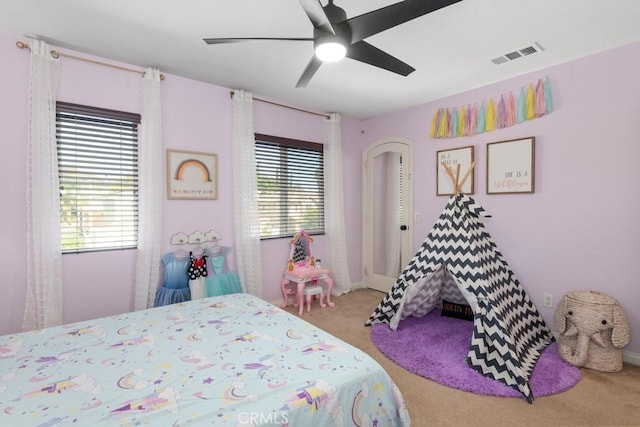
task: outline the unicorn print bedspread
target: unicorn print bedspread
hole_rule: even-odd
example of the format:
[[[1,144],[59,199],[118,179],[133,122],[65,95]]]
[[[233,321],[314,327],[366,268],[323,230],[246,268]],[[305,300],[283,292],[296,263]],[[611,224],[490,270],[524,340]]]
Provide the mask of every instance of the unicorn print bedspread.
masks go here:
[[[361,351],[285,311],[249,294],[234,294],[209,298],[30,332],[0,336],[0,426],[7,426],[222,426],[408,426],[410,422],[401,394],[387,374],[374,360]]]

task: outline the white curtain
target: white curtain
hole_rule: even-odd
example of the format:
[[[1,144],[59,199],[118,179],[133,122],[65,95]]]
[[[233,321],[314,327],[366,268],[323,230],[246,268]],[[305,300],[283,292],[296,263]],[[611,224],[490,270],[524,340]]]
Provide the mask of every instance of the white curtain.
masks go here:
[[[387,187],[386,196],[386,236],[385,245],[386,257],[385,276],[392,277],[397,277],[400,273],[401,243],[401,213],[400,208],[401,204],[400,195],[401,182],[400,153],[389,152],[384,155],[387,167],[387,176],[386,183]]]
[[[233,185],[236,258],[238,273],[244,291],[260,297],[262,293],[262,271],[260,237],[260,226],[258,205],[257,176],[257,169],[255,151],[255,138],[253,124],[253,93],[235,89],[233,97]]]
[[[348,267],[347,253],[344,220],[343,168],[341,134],[341,122],[340,115],[332,113],[325,123],[324,156],[325,180],[325,258],[327,262],[327,268],[332,270],[334,282],[333,294],[338,295],[349,292],[352,288]]]
[[[159,282],[163,192],[163,154],[161,100],[161,82],[159,69],[146,68],[143,79],[143,101],[138,146],[138,228],[136,282],[134,294],[134,310],[144,309],[153,306],[156,288]]]
[[[50,55],[50,46],[43,41],[33,40],[30,44],[29,125],[27,155],[27,284],[26,303],[23,320],[23,330],[31,330],[62,324],[63,300],[61,254],[60,217],[60,196],[55,129],[56,117],[56,102],[59,67],[59,62]]]

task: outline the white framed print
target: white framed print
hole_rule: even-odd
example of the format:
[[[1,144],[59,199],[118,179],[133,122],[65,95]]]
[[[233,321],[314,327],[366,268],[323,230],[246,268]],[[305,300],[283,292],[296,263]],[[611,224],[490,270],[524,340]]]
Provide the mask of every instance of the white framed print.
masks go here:
[[[487,144],[486,190],[487,194],[500,194],[531,193],[535,193],[535,137],[528,137],[526,138],[496,142]]]
[[[454,172],[458,167],[462,174],[468,171],[474,161],[474,146],[465,146],[460,148],[437,151],[436,156],[436,195],[452,195],[455,193],[454,184],[448,175],[444,166],[450,167]],[[462,192],[466,194],[474,194],[474,174],[473,170],[462,186]]]
[[[217,154],[209,153],[175,150],[167,149],[167,199],[213,200],[217,199]]]

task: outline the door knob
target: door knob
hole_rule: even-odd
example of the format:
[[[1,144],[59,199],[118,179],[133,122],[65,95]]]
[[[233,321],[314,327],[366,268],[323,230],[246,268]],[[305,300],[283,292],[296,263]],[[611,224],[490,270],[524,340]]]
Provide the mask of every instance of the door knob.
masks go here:
[[[407,230],[408,227],[405,225],[401,225],[400,228],[400,230],[404,231]]]

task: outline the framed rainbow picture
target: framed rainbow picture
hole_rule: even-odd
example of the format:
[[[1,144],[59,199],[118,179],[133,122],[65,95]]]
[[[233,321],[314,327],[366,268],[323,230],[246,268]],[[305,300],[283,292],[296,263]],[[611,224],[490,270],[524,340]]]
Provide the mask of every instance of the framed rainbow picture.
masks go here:
[[[217,155],[210,153],[175,150],[167,149],[167,199],[213,200],[217,199]]]

